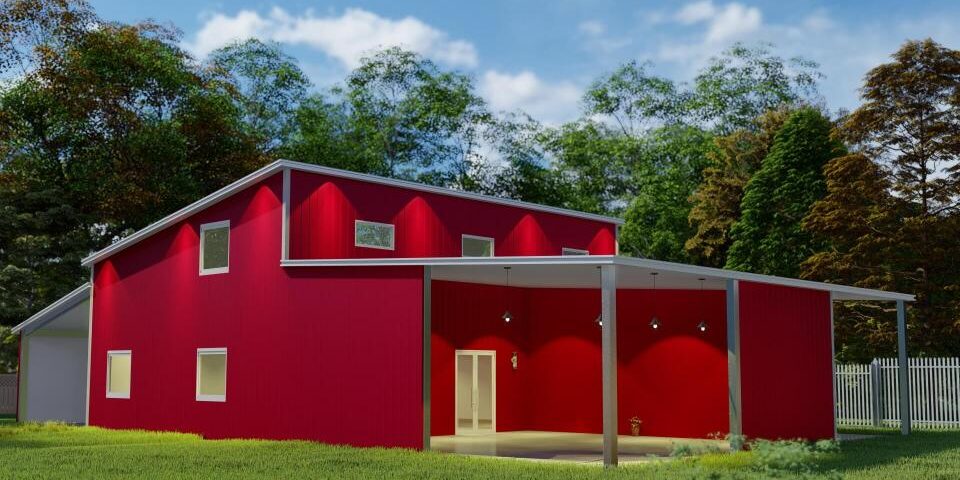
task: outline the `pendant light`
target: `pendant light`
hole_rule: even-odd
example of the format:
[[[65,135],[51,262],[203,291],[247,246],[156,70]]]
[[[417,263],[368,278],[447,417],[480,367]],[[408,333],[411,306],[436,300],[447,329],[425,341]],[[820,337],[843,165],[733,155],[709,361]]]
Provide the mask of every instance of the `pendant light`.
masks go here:
[[[506,300],[507,307],[501,318],[502,318],[505,323],[510,323],[513,318],[513,316],[509,310],[510,288],[510,266],[505,266],[504,269],[506,272],[506,281],[507,293],[506,291],[507,302]]]
[[[594,322],[597,326],[597,327],[602,329],[603,325],[602,310],[600,314],[598,314],[598,315],[594,321]],[[598,265],[596,268],[598,271],[602,268]]]
[[[704,284],[705,278],[699,278],[700,284],[700,297],[699,301],[700,307],[700,314],[701,320],[697,326],[698,332],[706,332],[707,328],[707,324],[704,318],[704,299],[703,295],[704,289]]]
[[[653,307],[653,314],[651,319],[649,325],[651,329],[655,330],[659,329],[660,325],[660,321],[656,314],[657,310],[656,294],[657,296],[656,279],[659,272],[651,272],[650,274],[652,278],[653,292],[653,297],[652,301]]]

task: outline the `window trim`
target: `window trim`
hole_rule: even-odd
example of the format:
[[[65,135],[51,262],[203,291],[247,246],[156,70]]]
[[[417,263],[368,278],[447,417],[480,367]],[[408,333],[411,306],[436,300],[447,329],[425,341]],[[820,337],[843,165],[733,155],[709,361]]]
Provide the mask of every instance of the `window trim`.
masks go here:
[[[484,258],[495,257],[495,238],[468,234],[461,234],[461,257],[465,257],[464,253],[463,242],[464,239],[485,240],[490,242],[491,250],[489,257],[477,256],[466,257],[469,258]]]
[[[227,368],[227,347],[217,347],[215,348],[197,348],[196,361],[196,378],[195,389],[196,401],[201,402],[226,402]],[[219,354],[224,355],[224,395],[218,395],[200,394],[201,375],[200,360],[202,355],[214,355]]]
[[[230,220],[224,220],[215,222],[205,223],[200,225],[199,267],[199,275],[209,275],[220,274],[229,272],[231,242],[230,241]],[[228,232],[227,241],[227,266],[223,267],[204,268],[204,254],[205,234],[207,230],[222,228],[226,227]]]
[[[590,254],[588,250],[584,249],[580,249],[568,247],[562,247],[561,252],[561,256],[589,256]]]
[[[354,223],[354,237],[355,241],[354,243],[355,247],[379,249],[382,250],[395,250],[396,230],[394,224],[356,219]],[[391,231],[390,240],[390,246],[388,247],[376,245],[362,244],[360,242],[357,233],[357,227],[362,224],[390,227]]]
[[[132,350],[107,350],[106,381],[105,389],[106,398],[121,399],[130,399],[130,390],[132,390]],[[119,393],[111,392],[110,387],[112,374],[111,369],[112,364],[111,356],[125,355],[129,356],[130,362],[130,377],[128,380],[128,391],[125,393]]]

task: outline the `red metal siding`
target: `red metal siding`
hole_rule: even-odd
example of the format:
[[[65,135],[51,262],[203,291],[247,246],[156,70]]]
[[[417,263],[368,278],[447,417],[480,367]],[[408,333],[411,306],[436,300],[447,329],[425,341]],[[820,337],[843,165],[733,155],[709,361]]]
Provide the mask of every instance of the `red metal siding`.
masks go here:
[[[591,254],[615,254],[615,225],[607,223],[436,194],[303,172],[293,171],[291,178],[291,258],[446,257],[461,257],[461,234],[469,234],[494,238],[496,256],[560,255],[563,247],[587,249]],[[395,224],[395,246],[393,251],[359,247],[354,247],[354,223],[356,219]]]
[[[830,297],[828,292],[748,282],[740,282],[740,335],[743,433],[749,437],[772,438],[802,438],[813,439],[832,438],[834,434],[833,413],[831,334],[830,315]]]
[[[95,275],[90,412],[92,426],[197,432],[209,437],[299,438],[347,444],[420,447],[422,426],[421,377],[422,267],[368,268],[284,269],[280,267],[281,179],[279,174],[96,265]],[[195,402],[196,349],[200,347],[227,347],[227,402]],[[229,274],[198,276],[198,235],[200,223],[231,220]],[[132,349],[131,399],[105,399],[106,350]]]
[[[524,289],[435,281],[433,285],[433,313],[431,426],[434,436],[454,433],[454,349],[497,350],[497,426],[499,431],[528,430],[586,432],[598,433],[602,430],[600,329],[594,322],[600,310],[599,290],[580,289]],[[655,332],[648,326],[655,298],[650,290],[622,290],[618,292],[619,406],[620,434],[629,434],[628,418],[637,414],[643,421],[644,435],[699,437],[728,432],[727,377],[724,292],[708,291],[661,290],[656,292],[657,313],[663,325]],[[508,325],[499,318],[506,306],[506,291],[511,291],[509,306],[516,319]],[[519,353],[519,368],[513,371],[508,358],[514,350]],[[710,326],[706,333],[699,333],[695,327],[704,318]]]

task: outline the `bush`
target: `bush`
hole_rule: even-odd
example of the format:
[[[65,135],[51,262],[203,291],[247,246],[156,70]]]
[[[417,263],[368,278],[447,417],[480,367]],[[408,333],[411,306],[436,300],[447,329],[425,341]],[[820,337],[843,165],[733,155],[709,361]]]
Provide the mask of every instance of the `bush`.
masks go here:
[[[834,440],[822,440],[814,443],[797,440],[782,440],[776,441],[756,440],[749,443],[750,450],[754,453],[755,466],[764,471],[772,472],[811,473],[817,467],[817,462],[827,455],[838,452],[840,447]]]

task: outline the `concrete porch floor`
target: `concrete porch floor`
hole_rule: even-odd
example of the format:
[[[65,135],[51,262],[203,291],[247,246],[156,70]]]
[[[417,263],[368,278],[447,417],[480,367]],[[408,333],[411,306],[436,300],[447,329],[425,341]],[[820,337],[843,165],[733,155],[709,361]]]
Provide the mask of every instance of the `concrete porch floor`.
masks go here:
[[[553,460],[586,463],[602,463],[602,434],[531,431],[517,431],[475,435],[435,436],[431,438],[431,449],[439,452],[473,455],[505,457],[544,460]],[[620,435],[618,439],[620,463],[652,460],[658,458],[668,457],[676,444],[688,444],[695,450],[704,450],[712,448],[725,450],[729,448],[728,442],[720,440],[691,439],[656,437],[637,437]]]

